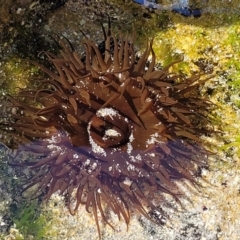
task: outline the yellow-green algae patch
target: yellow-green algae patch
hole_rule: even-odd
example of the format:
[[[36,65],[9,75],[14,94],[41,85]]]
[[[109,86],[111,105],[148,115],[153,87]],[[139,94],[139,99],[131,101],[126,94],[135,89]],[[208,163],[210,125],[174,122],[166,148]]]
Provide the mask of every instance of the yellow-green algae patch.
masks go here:
[[[222,117],[218,119],[227,125],[229,130],[229,124],[235,130],[234,133],[237,133],[238,125],[238,116],[237,111],[240,106],[239,90],[240,84],[240,22],[237,13],[237,8],[231,16],[227,16],[222,13],[210,14],[219,5],[215,3],[210,8],[209,13],[204,14],[199,18],[185,18],[176,14],[171,14],[172,25],[166,30],[157,32],[154,43],[154,49],[159,60],[165,65],[172,61],[182,57],[184,61],[176,66],[176,69],[188,75],[199,70],[198,61],[203,60],[206,65],[206,70],[211,65],[211,71],[214,76],[206,85],[206,88],[212,88],[213,92],[209,96],[214,103],[220,108],[218,113]],[[236,1],[232,1],[231,5],[226,2],[229,6],[233,6]],[[224,22],[227,17],[228,21]],[[233,121],[236,124],[232,125]]]
[[[9,94],[14,95],[18,93],[19,89],[23,89],[27,87],[29,84],[33,84],[31,80],[36,72],[38,71],[37,67],[33,66],[33,65],[28,63],[27,60],[23,60],[16,57],[12,57],[7,60],[7,61],[2,63],[0,67],[1,69],[1,91],[5,91]]]
[[[31,239],[38,240],[46,239],[47,234],[50,228],[51,228],[49,222],[51,218],[50,216],[49,218],[49,213],[44,213],[46,214],[41,213],[41,208],[39,208],[39,205],[36,200],[34,200],[30,202],[32,203],[26,203],[28,202],[23,203],[21,207],[12,212],[13,216],[12,217],[13,223],[14,221],[15,228],[11,228],[9,234],[4,236],[0,236],[3,239],[27,240]]]

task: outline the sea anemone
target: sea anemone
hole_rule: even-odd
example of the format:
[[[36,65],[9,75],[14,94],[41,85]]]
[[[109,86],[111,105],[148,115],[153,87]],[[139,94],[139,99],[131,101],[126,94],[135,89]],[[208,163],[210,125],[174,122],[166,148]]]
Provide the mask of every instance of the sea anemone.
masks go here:
[[[12,136],[19,145],[19,151],[29,151],[37,156],[34,161],[18,164],[37,171],[29,180],[23,191],[35,186],[33,196],[44,191],[46,201],[56,192],[65,196],[68,209],[74,215],[80,205],[84,205],[87,212],[93,212],[100,238],[100,231],[98,215],[99,212],[104,222],[113,227],[109,221],[104,210],[106,205],[120,218],[124,219],[128,226],[130,219],[130,210],[135,208],[144,216],[151,219],[148,213],[148,209],[155,209],[154,199],[161,194],[167,194],[179,201],[179,190],[175,180],[187,180],[195,185],[197,184],[194,175],[197,167],[206,164],[208,153],[203,146],[199,137],[207,131],[205,125],[200,123],[202,119],[206,124],[206,110],[212,105],[208,100],[197,97],[196,90],[206,81],[201,79],[200,74],[185,78],[168,71],[175,62],[160,70],[156,68],[156,57],[152,47],[153,41],[148,42],[144,51],[140,57],[136,57],[134,42],[127,37],[116,38],[110,31],[105,35],[104,52],[89,39],[83,41],[85,48],[85,55],[81,56],[63,39],[57,39],[61,46],[60,57],[48,51],[45,54],[53,67],[50,69],[36,62],[32,62],[48,76],[39,80],[40,84],[37,89],[21,90],[17,98],[9,97],[12,107],[17,109],[16,114],[12,113],[12,121],[7,128],[11,132]]]

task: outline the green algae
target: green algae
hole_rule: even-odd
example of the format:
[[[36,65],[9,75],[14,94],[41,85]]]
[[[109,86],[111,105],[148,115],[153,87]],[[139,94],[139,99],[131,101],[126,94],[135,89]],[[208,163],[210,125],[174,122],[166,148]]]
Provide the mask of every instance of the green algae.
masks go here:
[[[37,199],[32,200],[30,197],[25,199],[21,195],[21,189],[20,187],[23,183],[23,179],[17,168],[9,167],[9,162],[13,162],[14,155],[10,155],[12,151],[5,148],[1,146],[0,153],[0,173],[1,191],[5,191],[10,194],[5,196],[5,195],[0,197],[1,203],[1,215],[4,216],[4,221],[11,223],[11,225],[15,228],[11,228],[9,233],[0,233],[0,239],[9,239],[22,240],[30,240],[28,239],[41,240],[46,239],[45,237],[51,228],[49,221],[51,218],[51,214],[47,213],[42,213],[39,200]]]
[[[38,240],[44,240],[48,234],[48,231],[52,228],[49,224],[49,216],[41,213],[41,208],[39,208],[39,203],[35,200],[36,201],[27,202],[23,202],[20,207],[12,206],[11,205],[9,211],[11,215],[12,216],[10,216],[14,225],[14,238],[16,240],[27,240],[31,239]],[[0,239],[8,239],[10,235],[6,234],[1,234]],[[11,228],[10,233],[13,231]]]
[[[6,63],[2,65],[1,69],[4,73],[4,76],[2,80],[1,91],[7,91],[8,94],[15,95],[19,90],[20,89],[26,88],[26,87],[29,83],[29,79],[38,72],[38,70],[35,66],[28,64],[26,60],[24,62],[22,59],[15,57],[11,57],[13,58],[8,59]]]
[[[12,210],[12,217],[13,221],[16,226],[16,227],[23,236],[23,239],[29,239],[33,236],[35,240],[40,240],[45,239],[45,237],[50,227],[48,224],[49,219],[45,216],[46,215],[41,214],[41,210],[39,207],[39,202],[35,200],[36,201],[31,201],[31,203],[25,202],[18,208],[14,210]]]

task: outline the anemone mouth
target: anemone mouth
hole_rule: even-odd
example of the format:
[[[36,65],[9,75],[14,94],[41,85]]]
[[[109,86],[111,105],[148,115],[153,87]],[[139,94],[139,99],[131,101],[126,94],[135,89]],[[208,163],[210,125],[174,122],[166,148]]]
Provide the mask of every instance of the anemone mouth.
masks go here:
[[[29,151],[41,157],[35,161],[21,164],[39,171],[29,181],[24,191],[37,184],[37,192],[46,191],[45,199],[49,199],[54,192],[67,196],[67,205],[71,214],[75,214],[80,204],[85,206],[87,211],[92,210],[100,234],[97,212],[101,214],[103,221],[110,225],[103,209],[103,201],[107,204],[113,212],[124,219],[128,225],[130,218],[129,209],[131,204],[145,217],[150,218],[145,207],[154,208],[154,195],[165,193],[171,195],[179,202],[179,190],[174,180],[187,180],[196,185],[194,174],[196,167],[206,164],[208,152],[201,144],[200,136],[208,130],[204,125],[199,127],[194,123],[200,119],[207,120],[206,111],[212,104],[208,101],[197,97],[192,93],[208,79],[201,80],[200,75],[182,79],[177,74],[170,74],[169,69],[175,62],[160,70],[155,69],[155,54],[152,47],[153,42],[148,43],[144,52],[140,58],[136,60],[133,43],[126,38],[121,38],[120,45],[116,38],[109,33],[105,40],[105,50],[103,54],[96,45],[89,40],[84,41],[86,52],[84,59],[75,52],[67,47],[63,40],[58,39],[62,47],[60,57],[48,52],[44,53],[56,69],[53,71],[35,62],[32,62],[49,76],[40,80],[40,85],[38,89],[23,90],[19,93],[19,97],[28,99],[28,103],[10,97],[11,105],[19,109],[22,114],[11,114],[14,121],[4,130],[9,130],[15,140],[19,145],[19,151]],[[75,206],[71,205],[74,198]],[[150,64],[146,67],[151,56]],[[113,52],[111,49],[111,42],[113,46]]]
[[[103,108],[99,110],[98,110],[96,114],[91,119],[88,125],[88,130],[90,142],[92,143],[92,147],[94,148],[94,145],[101,146],[99,147],[106,148],[114,148],[123,146],[129,142],[130,132],[130,126],[129,120],[125,117],[120,115],[115,109],[109,108]]]

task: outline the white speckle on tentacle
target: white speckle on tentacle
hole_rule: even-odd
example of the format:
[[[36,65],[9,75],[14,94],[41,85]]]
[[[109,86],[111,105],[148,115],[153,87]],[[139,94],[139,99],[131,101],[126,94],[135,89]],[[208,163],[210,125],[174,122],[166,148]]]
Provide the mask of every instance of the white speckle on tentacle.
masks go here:
[[[73,154],[73,158],[75,159],[79,159],[77,158],[81,157],[77,154]]]
[[[94,162],[91,167],[92,170],[95,170],[97,168],[97,164],[98,163]]]
[[[56,136],[52,136],[51,139],[46,140],[50,143],[56,143],[57,141],[57,137]]]
[[[122,182],[126,185],[129,186],[131,185],[133,181],[132,182],[129,178],[124,178],[126,179]]]
[[[105,131],[105,136],[101,139],[106,140],[110,137],[116,137],[121,136],[121,134],[115,130],[113,129],[109,129]]]
[[[49,150],[50,149],[53,151],[60,151],[61,149],[62,148],[54,144],[50,144],[47,146]]]
[[[141,162],[142,160],[142,156],[139,154],[135,156],[129,156],[131,162]]]
[[[150,137],[146,142],[146,146],[157,143],[161,143],[161,141],[159,141],[159,137],[160,137],[158,133],[153,133],[155,134],[150,135]]]
[[[96,114],[98,117],[103,117],[107,116],[111,117],[114,116],[119,115],[117,111],[111,108],[103,108],[99,110],[98,110]]]
[[[130,155],[132,152],[133,148],[132,143],[134,139],[133,133],[132,132],[129,138],[129,141],[127,145],[127,153]]]
[[[88,159],[84,162],[84,166],[88,166],[90,163],[90,159]]]
[[[100,147],[97,143],[95,143],[91,136],[90,131],[90,129],[92,122],[93,121],[89,122],[87,130],[88,130],[89,139],[90,145],[91,143],[92,150],[94,153],[99,154],[105,156],[106,156],[106,150],[105,152],[104,148]]]
[[[151,157],[155,157],[157,155],[154,153],[149,153],[147,154]]]

